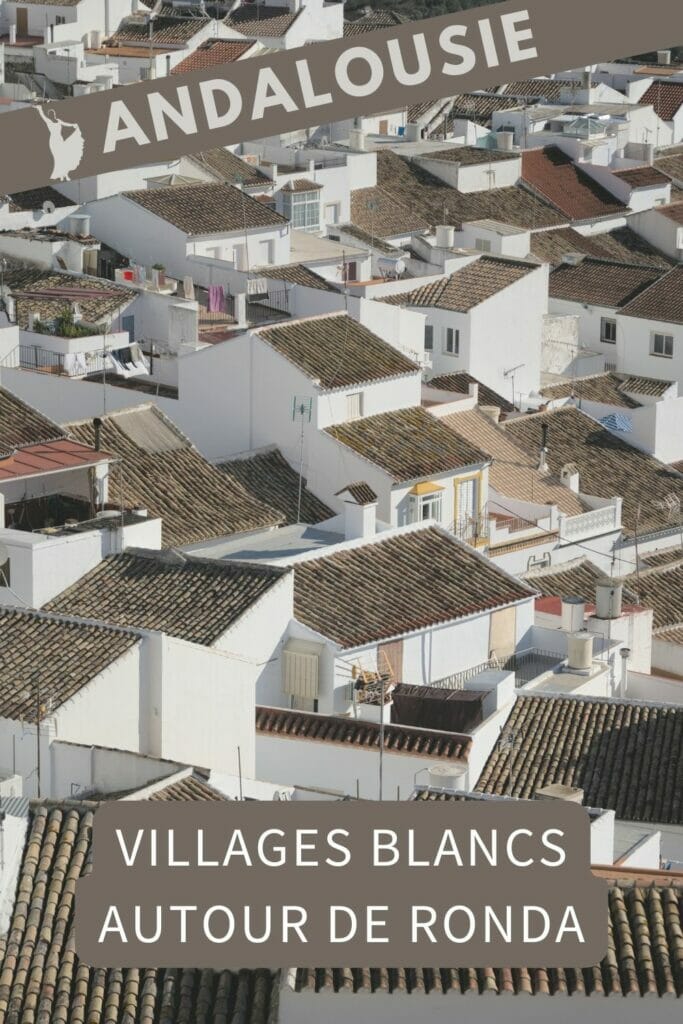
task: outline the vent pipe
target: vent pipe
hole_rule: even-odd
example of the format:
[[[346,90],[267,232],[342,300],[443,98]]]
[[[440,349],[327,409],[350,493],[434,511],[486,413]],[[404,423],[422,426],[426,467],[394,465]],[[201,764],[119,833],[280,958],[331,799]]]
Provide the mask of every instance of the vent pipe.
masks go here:
[[[596,583],[596,617],[605,620],[617,619],[621,616],[622,608],[622,596],[623,586],[620,580],[606,577]]]
[[[102,421],[99,417],[93,418],[94,436],[94,446],[96,451],[101,451],[101,437]]]
[[[538,468],[540,472],[548,472],[548,467],[547,459],[548,449],[547,443],[548,439],[548,426],[546,422],[541,425],[541,443]]]

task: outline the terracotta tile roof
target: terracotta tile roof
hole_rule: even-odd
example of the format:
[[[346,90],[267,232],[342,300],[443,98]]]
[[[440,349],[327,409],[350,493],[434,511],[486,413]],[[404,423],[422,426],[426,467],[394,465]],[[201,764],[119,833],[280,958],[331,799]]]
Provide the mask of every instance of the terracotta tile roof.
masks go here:
[[[184,777],[154,790],[144,798],[154,802],[197,801],[224,802],[230,799],[211,785],[202,777],[194,771]]]
[[[299,504],[299,473],[288,464],[277,448],[242,459],[237,459],[222,463],[217,467],[237,487],[243,488],[254,500],[276,511],[283,524],[294,524],[298,521],[310,524],[316,524],[331,517],[335,514],[306,487],[304,480],[301,495],[300,519],[296,518]]]
[[[637,592],[639,603],[654,610],[654,625],[656,629],[674,626],[683,622],[683,549],[679,549],[679,560],[663,567],[655,566],[640,572],[637,578],[634,572],[625,580],[630,589]]]
[[[566,463],[573,462],[579,467],[582,492],[607,499],[617,496],[623,497],[622,521],[626,532],[633,533],[640,505],[639,531],[641,536],[648,532],[659,532],[669,527],[666,512],[655,504],[673,493],[683,496],[683,480],[649,455],[632,447],[623,439],[609,432],[593,419],[571,406],[554,411],[505,421],[503,428],[515,443],[534,458],[538,457],[542,424],[548,425],[548,464],[552,473],[558,474]]]
[[[473,193],[464,193],[448,185],[419,166],[390,151],[380,151],[377,155],[377,186],[351,192],[351,221],[361,229],[383,237],[401,236],[411,231],[443,223],[446,209],[447,222],[458,225],[464,221],[492,219],[511,226],[538,230],[566,223],[566,218],[547,202],[537,197],[519,185]],[[375,209],[370,209],[368,203],[374,203]]]
[[[72,622],[57,615],[48,615],[27,610],[0,609],[0,714],[3,718],[22,719],[35,722],[37,708],[36,689],[32,682],[40,684],[40,702],[56,710],[93,679],[141,640],[136,634],[102,625],[88,625]]]
[[[578,399],[582,399],[627,408],[638,408],[642,404],[632,397],[633,394],[654,397],[659,397],[671,386],[671,382],[633,376],[612,372],[607,372],[585,377],[577,378],[561,383],[544,387],[541,392],[544,397],[551,400],[574,396]]]
[[[648,88],[638,102],[643,105],[652,104],[657,115],[665,122],[672,121],[683,104],[683,83],[677,82],[666,82],[656,81]]]
[[[458,435],[485,453],[492,461],[489,470],[489,482],[504,502],[505,497],[538,504],[555,505],[568,515],[577,515],[587,511],[580,499],[557,479],[541,473],[537,470],[537,462],[525,451],[516,445],[508,434],[477,408],[441,418],[442,422]]]
[[[667,258],[629,228],[622,227],[607,233],[588,236],[583,236],[571,228],[562,228],[554,230],[534,232],[531,236],[531,254],[540,260],[553,264],[559,264],[566,253],[582,253],[588,256],[642,266],[661,267],[667,269],[673,265],[673,261]]]
[[[77,304],[86,323],[95,324],[112,317],[136,298],[136,294],[133,290],[104,279],[92,277],[77,277],[64,273],[32,267],[10,269],[5,274],[5,281],[16,301],[16,317],[18,325],[24,330],[28,328],[29,313],[34,313],[38,319],[49,321]]]
[[[630,884],[615,885],[612,875],[608,896],[608,948],[602,963],[587,967],[542,968],[529,966],[493,968],[457,967],[404,967],[392,968],[354,967],[312,967],[292,969],[285,978],[291,990],[308,998],[319,992],[324,1003],[338,993],[344,1000],[355,993],[362,996],[363,1009],[357,1011],[365,1021],[374,1019],[374,996],[389,1018],[392,1007],[386,1008],[387,997],[397,997],[400,1003],[410,996],[414,1019],[430,1020],[433,1000],[437,1000],[445,1019],[477,1017],[476,1010],[463,1009],[461,998],[501,996],[505,1001],[515,996],[543,999],[556,995],[564,1008],[569,997],[578,1020],[590,1000],[590,1009],[585,1009],[586,1019],[601,1019],[600,997],[610,997],[610,1002],[623,1003],[624,997],[654,999],[655,1005],[649,1012],[653,1019],[658,1015],[656,997],[683,997],[683,977],[680,971],[683,943],[679,920],[683,910],[683,890],[668,877],[648,880],[643,886]],[[530,1019],[537,1013],[514,1006],[500,1012],[503,1016],[517,1012]],[[540,1018],[551,1018],[558,1005],[538,1012]],[[347,1007],[348,1020],[355,1019],[354,1007]],[[497,1014],[492,1010],[486,1017],[492,1021]]]
[[[61,208],[78,205],[72,200],[67,198],[50,185],[44,187],[12,193],[7,196],[10,203],[10,212],[15,212],[20,210],[29,211],[42,210],[44,202],[52,202],[56,208]]]
[[[596,596],[596,583],[606,575],[588,558],[582,558],[559,566],[528,573],[523,577],[529,586],[536,590],[544,597],[581,597],[587,604],[594,605]],[[624,591],[625,600],[634,600],[634,594],[627,587]]]
[[[663,154],[656,158],[654,162],[654,166],[672,179],[683,182],[683,149],[680,148],[672,151],[664,151]]]
[[[405,634],[523,600],[532,594],[528,588],[468,547],[436,527],[427,527],[398,534],[385,539],[296,564],[294,568],[294,609],[297,620],[347,649]]]
[[[640,702],[562,697],[518,697],[505,726],[522,738],[514,752],[514,776],[510,785],[510,750],[493,749],[475,789],[482,793],[505,793],[522,798],[532,798],[538,789],[553,783],[560,783],[584,789],[584,805],[614,810],[618,819],[683,825],[683,706],[647,704]]]
[[[208,39],[192,53],[171,70],[171,75],[182,74],[207,68],[238,60],[254,46],[254,40]]]
[[[321,184],[306,178],[297,178],[286,183],[283,187],[282,191],[289,192],[304,192],[320,190],[323,186]]]
[[[258,495],[253,495],[236,480],[232,480],[208,462],[171,421],[155,405],[142,405],[101,417],[101,445],[122,460],[122,472],[113,472],[109,478],[110,500],[130,508],[146,508],[152,517],[161,517],[164,546],[184,546],[217,537],[280,525],[282,516]],[[94,445],[95,435],[93,421],[87,420],[68,425],[69,433],[85,444]]]
[[[642,166],[644,167],[629,168],[621,170],[613,171],[614,176],[625,182],[633,189],[662,185],[667,184],[669,180],[665,174],[653,166]]]
[[[657,207],[655,211],[670,220],[678,224],[683,225],[683,202],[677,201],[668,205]]]
[[[259,268],[258,276],[316,289],[335,292],[339,291],[331,283],[304,264],[287,264],[279,266]]]
[[[176,227],[188,235],[217,234],[223,232],[244,231],[245,222],[247,228],[278,226],[288,223],[285,218],[235,187],[216,183],[204,183],[195,185],[171,186],[122,193],[128,199]]]
[[[318,381],[324,390],[339,389],[385,379],[417,373],[419,368],[399,351],[346,314],[333,314],[287,322],[274,326],[258,329],[255,333],[280,354],[296,366],[309,378]]]
[[[512,412],[515,408],[513,404],[495,391],[482,383],[465,371],[441,375],[432,378],[426,382],[429,387],[454,393],[466,395],[469,393],[469,384],[478,384],[479,405],[497,407],[503,412]]]
[[[272,181],[257,167],[245,161],[222,146],[192,155],[189,159],[211,173],[222,183],[242,184],[247,187],[264,186],[272,185]]]
[[[1,962],[0,1019],[6,1023],[75,1024],[79,1021],[91,1024],[150,1024],[154,1021],[176,1024],[204,1021],[208,1024],[275,1024],[278,992],[278,975],[268,970],[250,971],[128,968],[94,969],[79,961],[75,952],[74,913],[74,882],[91,871],[93,804],[33,805],[22,860]]]
[[[560,103],[562,91],[579,88],[582,83],[577,79],[566,80],[556,79],[530,79],[509,83],[503,87],[502,94],[522,99],[540,99],[547,103]]]
[[[590,220],[617,214],[626,214],[627,208],[616,200],[607,190],[592,179],[556,146],[524,151],[522,159],[522,174],[524,181],[571,220],[577,221]]]
[[[458,145],[434,152],[430,151],[422,155],[426,159],[451,163],[456,163],[464,166],[471,165],[487,164],[496,162],[519,159],[519,154],[499,150],[463,145]]]
[[[286,574],[287,570],[266,566],[198,558],[174,552],[160,552],[129,548],[122,554],[109,556],[48,604],[46,609],[84,618],[94,618],[118,625],[158,631],[195,643],[210,646]]]
[[[563,263],[551,272],[549,280],[549,294],[551,298],[593,305],[619,308],[625,305],[662,276],[662,270],[584,257],[578,264]]]
[[[63,470],[93,466],[110,458],[106,452],[101,451],[97,452],[92,448],[66,438],[62,438],[19,448],[13,454],[7,455],[0,453],[0,482],[55,472]]]
[[[210,23],[211,18],[198,16],[189,18],[159,16],[153,22],[152,39],[153,45],[170,44],[176,45],[186,43]],[[149,46],[149,24],[145,15],[139,16],[134,15],[123,20],[116,31],[104,41],[108,47],[120,43],[138,43]]]
[[[683,324],[683,266],[679,265],[660,278],[621,310],[621,314],[625,316],[637,317],[658,322]],[[683,212],[683,203],[680,210]]]
[[[245,36],[274,38],[284,36],[289,30],[301,12],[301,10],[291,13],[287,7],[263,4],[256,5],[244,4],[233,10],[223,21],[229,27],[235,29]]]
[[[465,313],[523,278],[531,272],[538,269],[536,265],[521,261],[489,256],[482,256],[448,276],[420,287],[410,292],[382,297],[380,301],[393,305],[440,309]]]
[[[337,492],[336,496],[340,496],[348,492],[357,504],[362,505],[375,503],[378,499],[378,497],[374,490],[364,481],[349,484]]]
[[[352,449],[368,461],[380,467],[397,482],[415,480],[488,462],[487,456],[476,447],[458,437],[442,423],[419,406],[407,409],[392,411],[328,427],[326,432],[340,443]]]
[[[379,749],[380,737],[379,723],[338,716],[316,714],[269,707],[256,707],[256,733],[279,737],[303,740],[350,745],[367,750]],[[466,761],[471,743],[470,736],[455,733],[386,724],[384,728],[384,752],[411,754],[416,756],[445,760]]]
[[[4,388],[0,388],[0,456],[5,455],[16,448],[64,438],[64,430],[58,425],[24,402],[11,392]]]

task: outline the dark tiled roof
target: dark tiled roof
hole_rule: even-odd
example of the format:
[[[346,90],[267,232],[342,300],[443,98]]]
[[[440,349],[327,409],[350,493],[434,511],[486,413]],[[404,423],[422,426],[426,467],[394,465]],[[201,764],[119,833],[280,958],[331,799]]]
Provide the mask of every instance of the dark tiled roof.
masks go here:
[[[17,448],[64,437],[64,430],[39,412],[31,407],[5,388],[0,388],[0,455],[5,455]]]
[[[274,267],[259,268],[258,276],[316,289],[335,292],[337,291],[331,283],[304,264],[288,264]]]
[[[524,181],[571,220],[590,220],[616,214],[626,214],[627,208],[616,200],[607,190],[592,179],[558,148],[553,146],[542,149],[528,150],[523,153],[522,164],[522,173]]]
[[[655,167],[651,166],[642,166],[644,167],[629,168],[612,172],[617,178],[625,182],[633,189],[662,185],[667,184],[669,180],[666,175]]]
[[[5,282],[15,299],[17,324],[24,330],[28,327],[29,313],[33,313],[41,320],[50,320],[77,304],[85,322],[95,324],[114,315],[136,297],[136,293],[131,289],[116,284],[108,280],[92,277],[76,277],[72,275],[34,267],[18,268],[5,273]]]
[[[418,372],[417,365],[354,319],[345,314],[334,314],[287,322],[258,330],[258,335],[278,352],[296,366],[308,377],[319,382],[323,389],[343,388]]]
[[[634,573],[627,578],[627,584],[632,590],[637,592],[639,603],[654,610],[654,625],[656,629],[674,626],[683,622],[683,549],[679,549],[679,560],[663,567],[655,566],[639,573],[638,578]]]
[[[230,62],[237,60],[245,54],[255,43],[251,40],[209,39],[171,70],[171,75],[187,73]]]
[[[464,145],[462,146],[454,146],[434,152],[430,151],[422,155],[424,159],[469,165],[485,164],[514,159],[519,159],[519,154],[498,150]]]
[[[549,282],[549,294],[552,298],[595,305],[618,308],[625,305],[662,276],[663,271],[647,267],[641,267],[586,257],[577,264],[563,263],[551,272]]]
[[[437,419],[420,407],[392,411],[328,427],[327,433],[369,461],[379,466],[397,482],[414,480],[487,462],[487,456],[468,442],[457,436]]]
[[[519,100],[514,96],[478,94],[472,93],[470,94],[462,94],[454,97],[454,103],[449,119],[449,124],[454,119],[468,119],[479,123],[491,125],[491,114],[503,110],[514,109],[520,105]]]
[[[10,202],[10,211],[15,212],[20,210],[29,211],[42,210],[44,202],[52,202],[56,208],[60,208],[78,205],[72,200],[67,198],[50,185],[39,188],[17,192],[7,195]]]
[[[565,565],[561,565],[549,571],[545,570],[527,574],[525,578],[528,585],[545,597],[580,597],[588,604],[594,604],[596,597],[596,583],[606,575],[588,558],[583,558]],[[624,593],[626,600],[632,600],[635,596],[627,588]]]
[[[7,718],[36,721],[36,691],[32,681],[40,685],[40,701],[55,710],[139,641],[140,637],[132,633],[98,625],[77,624],[61,618],[28,611],[0,609],[0,716]]]
[[[341,490],[336,493],[338,497],[348,492],[356,503],[360,505],[370,504],[376,502],[378,497],[374,490],[364,481],[349,484]]]
[[[576,79],[569,80],[553,79],[528,79],[509,83],[503,87],[502,94],[522,99],[539,99],[548,103],[559,103],[561,98],[561,92],[580,87],[581,83]]]
[[[642,555],[641,560],[648,568],[665,567],[675,562],[680,561],[683,556],[683,550],[679,541],[674,547],[660,549],[656,551]]]
[[[357,36],[377,29],[390,28],[406,23],[409,19],[404,16],[389,10],[369,10],[363,16],[353,21],[347,21],[344,25],[344,37]]]
[[[346,649],[400,635],[522,600],[531,596],[528,588],[436,527],[426,527],[297,564],[295,568],[295,618]]]
[[[266,4],[253,5],[244,4],[231,12],[224,20],[225,24],[246,36],[274,38],[285,35],[299,15],[300,11],[292,13],[284,6],[270,6]]]
[[[578,399],[582,399],[627,408],[637,408],[642,404],[630,396],[634,394],[656,397],[661,395],[672,384],[670,382],[624,375],[611,372],[606,372],[544,387],[541,392],[544,397],[551,400],[574,396]]]
[[[608,949],[601,963],[588,967],[543,968],[527,966],[511,968],[440,967],[356,968],[309,967],[290,972],[286,981],[293,991],[308,997],[319,992],[325,1001],[338,993],[346,998],[356,992],[364,997],[358,1020],[371,1021],[374,1015],[372,996],[396,995],[401,1003],[409,995],[415,1019],[430,1019],[434,999],[446,1019],[459,1020],[477,1016],[477,1008],[464,1010],[461,999],[479,995],[490,999],[497,995],[507,1001],[511,996],[538,997],[558,996],[563,1008],[569,998],[578,1019],[584,1016],[581,997],[591,997],[590,1010],[585,1009],[585,1019],[600,1020],[600,997],[609,997],[619,1005],[625,998],[654,997],[655,1005],[649,1012],[653,1020],[658,1015],[656,997],[683,997],[683,976],[680,971],[683,943],[679,921],[683,911],[683,891],[667,877],[648,877],[641,885],[630,885],[628,879],[618,886],[610,873],[608,897]],[[551,1019],[559,1004],[539,1012],[539,1018]],[[507,1010],[511,1016],[525,1012],[514,1005]],[[346,1009],[349,1020],[355,1019],[354,1006]],[[492,1020],[498,1015],[493,1010],[483,1018]],[[528,1018],[538,1016],[529,1009]]]
[[[110,500],[130,508],[146,508],[152,517],[161,517],[164,546],[184,546],[216,537],[274,526],[281,522],[280,514],[266,503],[261,496],[251,494],[236,480],[230,480],[206,460],[194,446],[155,405],[144,405],[102,417],[101,442],[103,447],[121,458],[124,471],[109,474]],[[88,420],[68,425],[69,432],[84,443],[95,445],[94,422]]]
[[[503,428],[517,444],[534,457],[538,456],[541,439],[541,428],[544,423],[548,426],[548,462],[551,472],[557,475],[565,464],[572,462],[579,468],[582,492],[607,499],[617,496],[623,497],[622,522],[627,533],[632,533],[636,526],[640,506],[639,531],[641,535],[666,529],[669,525],[665,511],[657,507],[657,502],[664,501],[672,492],[683,497],[683,480],[649,455],[632,447],[623,439],[609,432],[593,419],[571,406],[554,411],[505,421]]]
[[[271,180],[261,171],[253,165],[248,163],[228,150],[218,147],[211,150],[207,150],[193,155],[190,159],[212,173],[223,183],[242,184],[248,187],[272,185]]]
[[[298,178],[290,181],[284,185],[282,190],[288,192],[303,192],[320,190],[323,186],[321,184],[306,178]]]
[[[445,277],[409,292],[384,297],[380,300],[393,305],[432,308],[465,313],[521,279],[537,268],[535,264],[489,256],[481,256],[464,267]]]
[[[371,233],[385,237],[401,236],[412,230],[443,223],[445,214],[449,223],[458,225],[464,221],[491,219],[516,227],[538,229],[557,226],[566,222],[566,218],[548,203],[533,195],[521,186],[513,186],[476,193],[464,193],[452,187],[419,166],[390,151],[380,151],[377,155],[377,183],[375,187],[353,191],[351,197],[351,218],[354,224]],[[371,202],[375,204],[374,211],[367,206]]]
[[[664,151],[662,155],[655,160],[654,166],[660,170],[670,178],[683,183],[683,149],[680,148],[673,151]]]
[[[213,234],[223,232],[243,231],[245,226],[251,228],[283,225],[287,223],[285,218],[235,187],[216,183],[209,183],[140,190],[122,193],[129,199],[189,235]]]
[[[537,258],[552,264],[559,264],[566,253],[581,253],[588,256],[641,266],[661,267],[667,269],[674,263],[627,227],[621,227],[610,232],[587,236],[583,236],[571,228],[562,228],[554,230],[534,232],[531,236],[531,252]]]
[[[365,246],[373,248],[386,255],[394,257],[398,256],[402,250],[400,248],[385,242],[379,237],[375,236],[353,224],[346,224],[340,226],[338,230],[349,235],[361,243]]]
[[[185,556],[175,552],[165,553],[129,549],[124,553],[107,557],[76,583],[59,595],[46,606],[50,610],[86,618],[94,618],[119,625],[162,631],[172,636],[208,646],[212,644],[285,574],[286,570],[231,561],[225,562]]]
[[[323,715],[270,707],[256,707],[256,732],[285,738],[342,744],[368,750],[379,749],[380,735],[379,723],[338,716]],[[466,761],[471,741],[468,735],[387,724],[384,728],[384,748],[385,752],[412,754],[422,757]]]
[[[293,524],[298,521],[310,524],[315,524],[332,517],[334,513],[304,485],[301,492],[300,520],[296,518],[299,501],[299,474],[286,461],[278,448],[243,459],[237,459],[220,464],[218,468],[238,487],[243,488],[256,502],[260,502],[275,510],[285,524]]]
[[[153,22],[152,41],[155,46],[167,44],[172,45],[186,43],[199,33],[211,20],[207,17],[186,17],[157,17]],[[133,16],[123,20],[116,31],[106,41],[106,45],[137,43],[149,46],[149,24],[145,16]]]
[[[654,705],[624,701],[541,696],[535,697],[517,697],[506,726],[521,738],[514,752],[514,774],[510,781],[510,750],[494,749],[475,788],[484,793],[505,793],[522,798],[532,798],[538,789],[556,783],[582,788],[586,806],[614,809],[618,819],[683,825],[683,705]]]
[[[430,379],[427,383],[429,387],[454,393],[467,395],[469,391],[469,384],[478,384],[479,405],[499,407],[502,412],[513,412],[515,407],[511,402],[488,387],[466,372],[462,372],[441,375]]]
[[[198,800],[202,801],[219,802],[227,801],[229,798],[223,794],[194,771],[181,779],[172,782],[153,791],[145,799],[157,802],[194,801]]]
[[[658,213],[664,216],[668,219],[678,224],[683,225],[683,202],[680,201],[680,196],[678,196],[675,202],[665,206],[656,207]]]
[[[621,310],[622,315],[636,317],[661,322],[683,324],[683,266],[679,265],[660,278]],[[683,212],[683,203],[680,208]]]
[[[677,82],[667,82],[655,81],[646,91],[639,100],[640,104],[652,104],[657,115],[664,121],[672,121],[683,104],[683,83]]]
[[[0,1019],[7,1024],[75,1024],[86,1021],[90,1024],[200,1024],[275,1024],[277,1012],[278,975],[268,970],[250,971],[128,968],[94,969],[79,961],[75,952],[74,913],[74,882],[91,871],[93,805],[64,805],[33,805],[7,936],[3,941],[0,995]]]

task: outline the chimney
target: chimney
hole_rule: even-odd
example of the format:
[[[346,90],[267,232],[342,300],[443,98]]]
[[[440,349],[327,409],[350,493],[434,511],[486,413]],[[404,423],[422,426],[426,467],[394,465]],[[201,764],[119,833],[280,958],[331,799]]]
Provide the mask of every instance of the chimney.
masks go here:
[[[625,698],[627,694],[628,674],[628,661],[631,652],[629,648],[623,647],[620,650],[620,655],[622,660],[620,684],[620,697]]]
[[[335,495],[341,498],[344,503],[343,515],[344,531],[345,540],[368,539],[375,535],[376,527],[377,496],[367,483],[352,483]]]
[[[101,437],[102,421],[99,417],[93,418],[94,436],[94,447],[96,451],[101,451]]]
[[[582,597],[567,596],[562,598],[561,605],[561,630],[571,633],[579,632],[584,628],[585,612],[585,603]]]
[[[546,422],[541,425],[541,445],[540,449],[538,469],[540,472],[547,473],[548,469],[547,457],[548,451],[547,443],[548,437],[548,426]]]
[[[672,55],[670,49],[663,49],[657,51],[657,63],[660,65],[671,65],[671,60]]]
[[[612,620],[620,618],[622,610],[622,597],[623,585],[620,580],[606,577],[596,582],[596,617],[605,620]]]
[[[578,494],[580,491],[580,476],[579,471],[576,465],[572,463],[568,463],[563,466],[560,474],[561,482],[574,493]]]

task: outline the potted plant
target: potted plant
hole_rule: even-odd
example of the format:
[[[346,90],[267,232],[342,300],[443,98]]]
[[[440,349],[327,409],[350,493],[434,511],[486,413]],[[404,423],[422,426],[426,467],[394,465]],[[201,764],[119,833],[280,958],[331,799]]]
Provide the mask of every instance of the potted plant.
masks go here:
[[[158,280],[158,284],[159,288],[164,287],[166,282],[165,275],[165,266],[161,263],[154,263],[152,269],[157,272]]]

